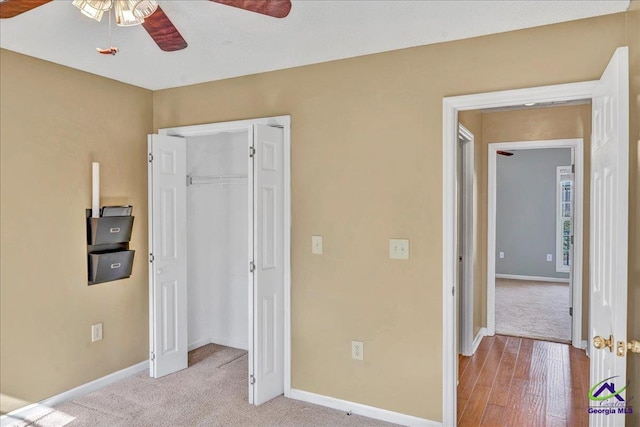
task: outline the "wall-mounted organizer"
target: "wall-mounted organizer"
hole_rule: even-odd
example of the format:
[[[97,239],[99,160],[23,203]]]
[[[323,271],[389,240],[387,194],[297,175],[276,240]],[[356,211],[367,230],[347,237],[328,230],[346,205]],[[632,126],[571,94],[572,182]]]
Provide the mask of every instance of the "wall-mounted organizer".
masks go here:
[[[91,209],[87,209],[87,237],[88,269],[88,281],[90,285],[128,278],[131,274],[135,250],[129,250],[129,244],[134,218],[133,216],[101,216],[96,218],[91,216]],[[103,214],[108,207],[101,209]]]
[[[131,274],[135,250],[129,250],[129,244],[134,219],[131,206],[108,206],[99,208],[99,163],[93,163],[92,209],[86,209],[87,226],[88,285],[91,285],[128,278]]]

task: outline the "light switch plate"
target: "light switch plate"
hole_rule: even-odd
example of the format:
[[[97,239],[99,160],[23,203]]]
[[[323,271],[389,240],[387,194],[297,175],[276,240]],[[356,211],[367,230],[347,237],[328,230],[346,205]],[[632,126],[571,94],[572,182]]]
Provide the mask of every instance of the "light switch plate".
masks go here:
[[[409,259],[409,239],[389,239],[389,255],[390,259]]]
[[[554,259],[553,258],[552,254],[547,254],[546,257],[546,261],[550,262]]]
[[[500,259],[504,259],[505,257],[505,256],[504,252],[499,252],[499,257]]]
[[[103,338],[103,324],[101,323],[96,323],[98,324],[93,324],[91,327],[91,334],[92,332],[91,340],[92,342],[96,342],[102,340]]]
[[[323,254],[323,236],[314,235],[313,237],[312,235],[312,254]]]

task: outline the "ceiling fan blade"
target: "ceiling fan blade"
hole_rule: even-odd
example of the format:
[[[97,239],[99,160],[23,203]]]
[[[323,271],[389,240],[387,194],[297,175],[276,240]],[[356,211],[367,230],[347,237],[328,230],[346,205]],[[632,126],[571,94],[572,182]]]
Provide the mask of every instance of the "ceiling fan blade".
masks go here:
[[[142,25],[148,33],[160,48],[162,51],[175,51],[183,49],[187,47],[187,43],[167,16],[159,6],[152,15],[145,19]]]
[[[53,0],[6,0],[0,3],[0,19],[11,18],[33,9],[49,2]]]
[[[291,0],[211,0],[211,1],[222,4],[235,7],[254,12],[277,18],[283,18],[288,15],[291,9]]]
[[[509,157],[514,155],[514,153],[506,151],[498,150],[496,153],[499,155],[501,155]]]

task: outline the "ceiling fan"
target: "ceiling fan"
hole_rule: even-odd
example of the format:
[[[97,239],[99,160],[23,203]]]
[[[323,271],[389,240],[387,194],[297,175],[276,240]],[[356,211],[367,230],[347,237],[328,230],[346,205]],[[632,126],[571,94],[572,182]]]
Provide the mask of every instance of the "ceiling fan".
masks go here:
[[[120,26],[127,26],[141,24],[162,51],[177,51],[187,47],[187,43],[156,1],[150,0],[74,0],[73,3],[83,14],[100,21],[104,12],[110,13],[112,7],[116,17],[116,24]],[[291,0],[209,0],[214,2],[277,18],[283,18],[287,16],[291,8]],[[48,3],[53,0],[0,0],[0,20],[14,17]],[[97,49],[101,53],[116,53],[118,49],[112,47],[108,49]]]

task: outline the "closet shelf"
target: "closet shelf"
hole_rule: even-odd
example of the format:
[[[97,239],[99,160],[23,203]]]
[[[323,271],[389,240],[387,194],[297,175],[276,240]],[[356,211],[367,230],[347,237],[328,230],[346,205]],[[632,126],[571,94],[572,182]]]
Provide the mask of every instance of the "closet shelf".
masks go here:
[[[214,184],[230,184],[243,183],[247,181],[249,175],[223,175],[201,176],[187,175],[187,185]]]

